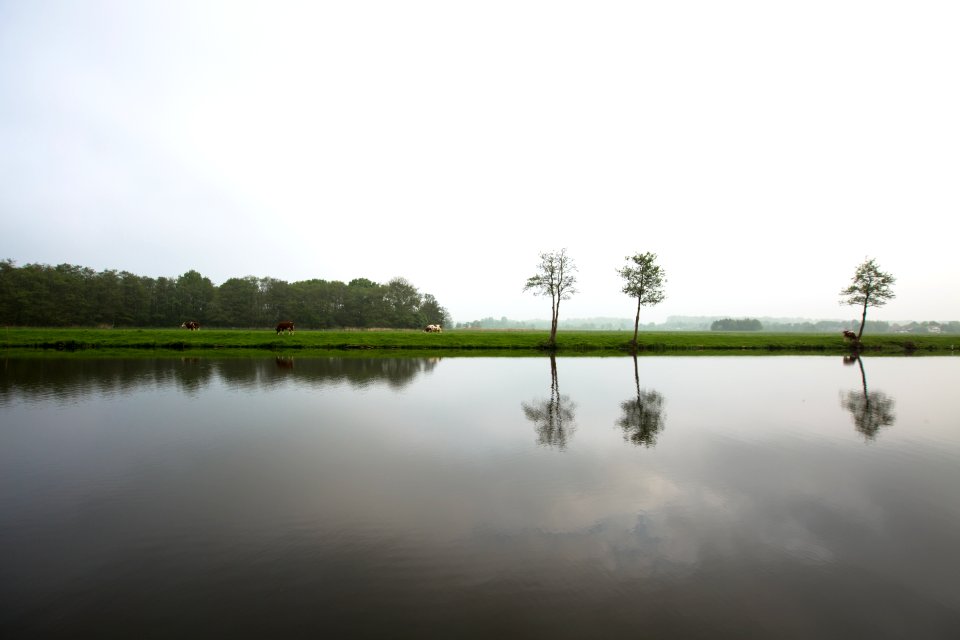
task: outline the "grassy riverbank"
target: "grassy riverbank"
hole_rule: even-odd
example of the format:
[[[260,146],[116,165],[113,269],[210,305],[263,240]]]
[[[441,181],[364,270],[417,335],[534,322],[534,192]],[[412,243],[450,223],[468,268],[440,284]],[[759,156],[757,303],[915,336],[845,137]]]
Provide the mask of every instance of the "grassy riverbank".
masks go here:
[[[323,331],[300,330],[294,334],[277,335],[271,330],[229,330],[207,329],[192,331],[178,329],[10,328],[2,328],[0,332],[0,349],[83,351],[152,350],[196,351],[221,350],[237,351],[390,350],[444,352],[480,350],[486,352],[540,351],[547,348],[548,331],[498,331],[464,330],[434,334],[415,330]],[[847,352],[850,348],[841,337],[828,334],[645,332],[637,337],[640,351],[656,351]],[[941,353],[960,352],[960,336],[868,335],[863,340],[863,351],[891,353]],[[556,349],[560,353],[598,352],[630,352],[631,332],[571,331],[558,333]]]

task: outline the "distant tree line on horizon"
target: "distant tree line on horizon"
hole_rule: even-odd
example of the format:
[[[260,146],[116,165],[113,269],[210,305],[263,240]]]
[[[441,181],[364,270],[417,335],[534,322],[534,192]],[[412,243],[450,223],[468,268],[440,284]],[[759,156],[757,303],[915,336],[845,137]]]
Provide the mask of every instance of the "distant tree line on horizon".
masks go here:
[[[226,327],[270,327],[280,320],[294,320],[298,328],[419,328],[429,324],[450,325],[450,315],[431,294],[422,294],[407,279],[397,277],[383,285],[361,277],[347,282],[314,279],[290,283],[279,279],[251,276],[231,278],[217,286],[193,269],[175,278],[140,276],[126,271],[106,270],[98,272],[86,267],[66,264],[56,265],[28,264],[18,268],[10,259],[0,262],[0,324],[11,326],[89,326],[154,327],[177,326],[188,320],[198,321],[203,326]]]
[[[524,330],[549,330],[551,323],[550,319],[514,320],[501,315],[499,319],[487,316],[481,319],[456,323],[455,328],[462,329]],[[633,326],[633,320],[628,318],[619,318],[598,317],[594,318],[585,318],[563,319],[559,320],[559,327],[566,330],[609,331],[632,330]],[[654,322],[643,326],[651,329],[655,327]]]
[[[764,328],[762,323],[758,320],[754,318],[744,318],[740,319],[724,318],[722,319],[713,321],[710,326],[710,331],[760,331]]]
[[[843,320],[813,320],[770,318],[744,319],[760,322],[763,331],[785,333],[839,333],[844,330],[855,329],[859,323],[857,319]],[[922,334],[931,333],[960,334],[960,321],[927,321],[893,322],[868,320],[865,328],[873,334],[900,333]],[[533,330],[549,329],[550,319],[516,320],[503,316],[499,318],[490,317],[457,323],[455,328],[468,329]],[[669,316],[666,321],[659,323],[652,322],[640,325],[647,331],[708,331],[721,318],[709,316]],[[597,317],[593,318],[573,318],[560,320],[560,328],[567,330],[586,330],[623,331],[632,330],[634,320],[630,318]]]

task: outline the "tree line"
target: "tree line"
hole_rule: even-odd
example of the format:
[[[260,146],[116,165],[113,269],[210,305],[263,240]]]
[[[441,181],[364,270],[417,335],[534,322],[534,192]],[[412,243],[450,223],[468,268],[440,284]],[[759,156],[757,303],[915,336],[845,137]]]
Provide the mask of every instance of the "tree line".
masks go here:
[[[348,282],[314,279],[290,283],[279,279],[248,276],[228,279],[218,286],[193,269],[175,278],[141,276],[126,271],[106,270],[98,272],[90,268],[67,264],[56,265],[28,264],[18,268],[11,259],[0,263],[0,324],[11,326],[93,326],[148,327],[178,326],[186,320],[196,320],[204,326],[229,327],[268,327],[281,320],[295,320],[298,328],[419,328],[429,324],[450,325],[450,315],[432,295],[422,293],[406,279],[398,277],[382,284],[361,277]]]
[[[711,322],[710,331],[760,331],[764,329],[763,325],[759,320],[752,318],[735,319],[731,318],[725,318]]]

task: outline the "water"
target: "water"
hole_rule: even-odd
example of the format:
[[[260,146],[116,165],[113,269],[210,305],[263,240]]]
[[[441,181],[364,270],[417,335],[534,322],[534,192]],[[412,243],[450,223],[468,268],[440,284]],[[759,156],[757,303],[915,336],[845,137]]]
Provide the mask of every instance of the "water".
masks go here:
[[[673,357],[559,358],[172,360],[4,360],[0,373],[0,637],[24,637],[368,637],[935,638],[960,637],[960,497],[960,358],[872,358],[845,364],[840,357]]]

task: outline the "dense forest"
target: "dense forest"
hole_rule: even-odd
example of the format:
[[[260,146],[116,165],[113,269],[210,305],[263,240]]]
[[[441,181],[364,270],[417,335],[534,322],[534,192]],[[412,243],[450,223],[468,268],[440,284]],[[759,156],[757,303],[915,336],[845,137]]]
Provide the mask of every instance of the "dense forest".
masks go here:
[[[229,279],[218,286],[193,269],[175,278],[141,276],[124,271],[108,270],[97,272],[89,268],[66,264],[56,265],[28,264],[18,268],[10,259],[0,263],[0,324],[10,326],[87,326],[156,327],[179,326],[183,321],[194,320],[205,326],[228,327],[271,327],[280,320],[293,320],[299,328],[339,328],[352,327],[418,328],[430,324],[450,325],[449,314],[431,294],[422,294],[405,278],[395,278],[383,285],[361,277],[347,283],[317,279],[291,283],[269,277],[261,278],[250,276]]]

